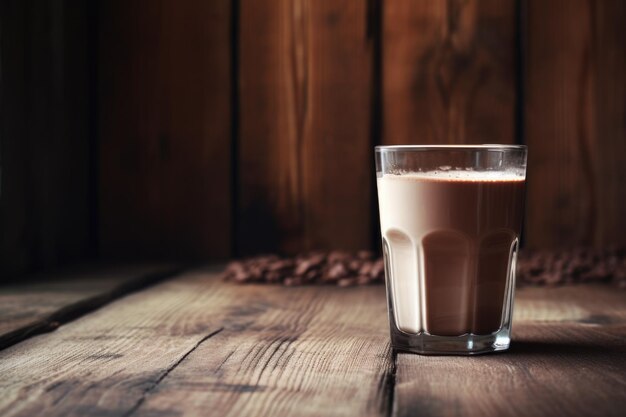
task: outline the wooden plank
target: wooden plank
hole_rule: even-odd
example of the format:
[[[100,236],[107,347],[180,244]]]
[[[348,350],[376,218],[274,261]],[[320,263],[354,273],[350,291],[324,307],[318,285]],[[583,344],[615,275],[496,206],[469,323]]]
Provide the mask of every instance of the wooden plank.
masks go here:
[[[224,330],[199,347],[177,368],[158,387],[146,400],[136,415],[147,416],[157,413],[181,413],[187,415],[205,415],[207,408],[220,415],[231,416],[251,415],[266,416],[335,416],[339,415],[372,416],[386,415],[389,407],[390,379],[392,360],[388,345],[386,308],[384,304],[384,287],[358,288],[344,291],[325,287],[265,291],[246,309],[237,309],[237,316],[227,320]],[[246,292],[258,295],[259,288],[250,288]]]
[[[624,211],[626,203],[622,197],[626,192],[626,169],[622,161],[626,148],[626,129],[623,120],[626,98],[626,42],[623,35],[623,24],[626,14],[624,3],[619,1],[601,1],[595,2],[562,0],[549,2],[526,0],[527,18],[524,27],[526,49],[525,53],[526,139],[530,149],[529,157],[527,233],[529,246],[542,248],[581,244],[588,245],[626,244]]]
[[[368,25],[371,2],[365,0],[317,1],[279,1],[255,0],[240,3],[240,124],[238,182],[239,203],[238,216],[238,250],[242,254],[277,250],[292,253],[302,250],[329,248],[358,249],[370,247],[372,156],[370,129],[372,100],[373,37]]]
[[[31,2],[10,0],[1,2],[0,12],[0,154],[0,281],[31,270],[54,267],[93,254],[94,250],[89,191],[93,181],[91,160],[90,119],[89,101],[93,98],[90,83],[91,72],[87,58],[91,47],[89,5],[84,2],[55,1]]]
[[[50,334],[31,339],[0,352],[0,413],[7,416],[28,415],[45,408],[47,415],[204,415],[208,412],[217,415],[387,415],[389,379],[391,369],[384,290],[382,286],[343,290],[331,287],[301,287],[239,286],[219,281],[213,272],[198,270],[117,301]]]
[[[621,293],[604,286],[581,286],[558,288],[525,288],[517,291],[513,343],[508,353],[474,357],[432,357],[404,354],[398,354],[394,412],[396,416],[420,415],[425,416],[513,416],[522,415],[545,416],[587,416],[591,415],[614,416],[622,415],[626,402],[626,300]]]
[[[549,3],[526,1],[527,16],[524,33],[527,46],[525,53],[525,123],[526,141],[530,149],[528,165],[528,181],[526,234],[528,246],[545,248],[558,246],[562,244],[591,244],[594,220],[592,186],[591,148],[593,143],[591,123],[590,69],[589,60],[591,33],[590,9],[588,2],[562,0]]]
[[[624,22],[626,22],[626,3],[619,0],[604,0],[590,3],[593,8],[592,15],[593,38],[591,56],[593,58],[591,71],[594,85],[593,105],[596,134],[595,141],[590,149],[594,158],[593,165],[596,171],[593,176],[594,182],[594,191],[593,200],[596,205],[596,217],[593,232],[593,243],[597,246],[615,245],[626,246],[626,219],[624,215],[626,211],[626,167],[624,163],[626,152],[626,124],[624,120],[626,113],[626,36],[624,36]]]
[[[516,61],[516,2],[512,0],[460,1],[397,0],[384,3],[382,48],[383,54],[383,131],[382,144],[515,143]]]
[[[173,258],[223,258],[229,255],[231,246],[230,133],[230,1],[157,1],[100,1],[100,148],[100,243],[104,256],[128,257],[163,256]]]
[[[97,308],[123,295],[176,273],[180,270],[172,265],[160,264],[145,264],[125,266],[78,266],[66,268],[59,272],[26,277],[22,277],[19,284],[8,285],[0,287],[0,350],[37,334],[54,330],[60,325]]]

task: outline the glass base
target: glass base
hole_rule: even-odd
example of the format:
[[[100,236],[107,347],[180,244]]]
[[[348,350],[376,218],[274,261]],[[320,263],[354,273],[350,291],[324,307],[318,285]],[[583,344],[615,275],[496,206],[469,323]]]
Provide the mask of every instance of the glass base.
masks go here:
[[[408,334],[398,330],[392,327],[391,334],[392,347],[398,351],[414,353],[426,355],[474,355],[506,350],[510,347],[510,329],[503,328],[496,332],[486,335],[467,334],[459,336],[436,336],[425,333],[413,334]]]

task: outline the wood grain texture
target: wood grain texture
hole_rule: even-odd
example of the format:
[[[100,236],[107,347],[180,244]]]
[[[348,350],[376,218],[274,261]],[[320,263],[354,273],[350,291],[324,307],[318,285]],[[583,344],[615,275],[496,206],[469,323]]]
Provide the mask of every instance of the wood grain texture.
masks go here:
[[[394,416],[420,415],[425,416],[515,416],[522,415],[545,416],[622,416],[626,400],[626,301],[623,294],[602,286],[579,286],[559,288],[526,288],[519,290],[516,299],[513,342],[510,352],[470,358],[458,357],[431,357],[398,353]]]
[[[231,243],[230,130],[230,1],[135,1],[109,1],[100,3],[100,145],[100,240],[102,253],[106,256],[140,257],[159,256],[174,258],[222,258],[229,255]]]
[[[509,352],[475,357],[432,357],[400,353],[394,358],[389,349],[384,287],[376,286],[347,289],[320,286],[293,288],[254,285],[238,286],[218,280],[214,269],[200,269],[124,298],[59,328],[56,332],[32,338],[0,352],[0,412],[6,416],[29,415],[44,409],[47,415],[153,416],[158,415],[338,415],[351,416],[374,415],[478,415],[495,416],[521,415],[554,416],[620,415],[626,403],[626,301],[622,293],[603,285],[586,285],[555,288],[522,288],[517,292],[513,345]]]
[[[331,287],[315,288],[279,289],[264,291],[253,287],[236,291],[246,300],[253,294],[252,302],[243,307],[233,307],[231,311],[236,314],[226,319],[223,331],[201,345],[177,368],[171,373],[147,399],[137,415],[148,416],[154,413],[177,413],[202,416],[210,408],[216,415],[233,416],[251,415],[260,416],[336,416],[340,415],[377,416],[386,415],[389,408],[392,359],[389,349],[383,287],[368,287],[342,291]]]
[[[90,136],[90,101],[93,97],[90,85],[89,47],[90,37],[89,27],[91,23],[88,4],[65,1],[51,1],[33,2],[9,0],[0,3],[0,277],[0,281],[10,281],[15,276],[34,270],[53,267],[93,254],[94,250],[89,188],[93,186],[91,155],[93,145]]]
[[[626,165],[623,160],[626,153],[626,37],[624,33],[624,25],[626,21],[626,3],[619,0],[603,0],[590,3],[593,7],[592,14],[593,37],[591,54],[593,58],[591,71],[594,75],[594,84],[593,99],[595,127],[596,131],[595,142],[592,147],[593,165],[596,171],[593,177],[595,182],[596,226],[593,231],[593,242],[596,246],[611,245],[626,246],[626,193]]]
[[[117,301],[50,334],[31,339],[0,352],[0,412],[5,416],[26,415],[45,408],[48,416],[95,415],[121,416],[136,415],[318,415],[386,415],[388,409],[389,375],[391,370],[384,291],[382,286],[345,290],[329,287],[290,288],[263,286],[238,286],[221,282],[209,271],[199,270]]]
[[[76,266],[54,273],[41,274],[22,278],[20,284],[7,285],[0,287],[0,350],[40,333],[54,330],[64,323],[93,310],[123,295],[146,286],[175,273],[180,270],[172,265],[158,264],[144,264],[125,266]]]
[[[525,95],[526,141],[529,147],[527,235],[529,246],[545,248],[579,244],[599,246],[609,244],[625,245],[626,220],[622,214],[626,208],[623,196],[626,192],[626,171],[622,161],[626,151],[626,127],[624,123],[624,110],[626,106],[626,42],[623,35],[623,23],[626,18],[625,3],[618,1],[605,1],[591,2],[582,0],[545,2],[526,0],[525,44]]]
[[[301,250],[329,248],[357,249],[370,247],[372,156],[370,129],[373,55],[372,50],[373,38],[368,34],[369,2],[364,0],[320,1],[278,1],[257,0],[241,2],[240,19],[240,123],[238,187],[240,205],[238,215],[238,249],[241,254],[278,250],[291,253]]]
[[[384,3],[382,42],[383,104],[383,144],[515,143],[516,25],[516,9],[514,0],[460,1],[397,0]]]

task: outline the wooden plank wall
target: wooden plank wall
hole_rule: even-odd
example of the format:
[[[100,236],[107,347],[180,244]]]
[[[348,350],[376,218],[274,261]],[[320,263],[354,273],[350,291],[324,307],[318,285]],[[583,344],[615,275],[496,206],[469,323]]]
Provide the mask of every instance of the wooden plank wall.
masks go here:
[[[1,269],[17,271],[87,255],[96,240],[102,257],[155,257],[208,259],[272,251],[292,252],[320,248],[377,248],[374,232],[377,214],[373,178],[373,146],[382,143],[526,143],[530,146],[526,244],[536,248],[578,245],[626,245],[626,165],[622,161],[626,153],[626,86],[625,3],[619,0],[465,0],[340,0],[102,1],[76,8],[61,2],[45,2],[45,8],[10,0],[2,3],[2,111],[0,215]],[[97,67],[97,102],[90,86],[90,65]],[[99,133],[97,150],[91,143],[91,131]],[[96,18],[84,18],[95,6]]]
[[[100,250],[103,257],[143,258],[148,257],[188,258],[227,257],[231,250],[231,197],[230,38],[230,1],[168,0],[157,2],[119,0],[100,2],[99,99],[99,176]]]
[[[33,269],[50,268],[63,263],[93,255],[95,251],[95,236],[93,232],[93,142],[90,134],[92,115],[91,104],[93,99],[91,54],[90,50],[92,11],[89,2],[3,0],[0,4],[0,281],[11,279],[14,275]]]
[[[319,248],[358,249],[371,246],[369,225],[371,221],[372,146],[370,129],[372,90],[373,40],[368,31],[369,3],[362,0],[321,1],[289,0],[278,1],[254,0],[241,2],[239,51],[240,55],[240,122],[239,151],[237,163],[239,203],[237,215],[237,250],[241,254],[279,250],[289,252]]]
[[[434,144],[515,143],[516,139],[516,2],[511,0],[430,1],[397,0],[384,3],[383,45],[383,144]]]
[[[626,36],[623,31],[626,20],[626,3],[619,0],[588,1],[584,0],[562,0],[546,2],[535,0],[525,0],[524,109],[525,113],[524,138],[530,149],[528,187],[527,236],[529,245],[540,248],[577,244],[593,245],[626,244],[626,165],[624,161],[626,154]]]

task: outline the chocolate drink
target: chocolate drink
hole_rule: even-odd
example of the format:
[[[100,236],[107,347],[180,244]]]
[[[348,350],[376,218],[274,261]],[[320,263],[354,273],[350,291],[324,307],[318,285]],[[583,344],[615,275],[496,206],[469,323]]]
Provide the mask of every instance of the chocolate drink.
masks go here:
[[[439,336],[458,336],[469,333],[483,335],[498,331],[501,326],[505,296],[513,253],[518,241],[523,213],[525,179],[513,172],[440,171],[394,175],[387,174],[378,179],[378,187],[383,245],[388,257],[388,271],[391,275],[389,289],[395,323],[401,331],[411,334],[426,333]]]

